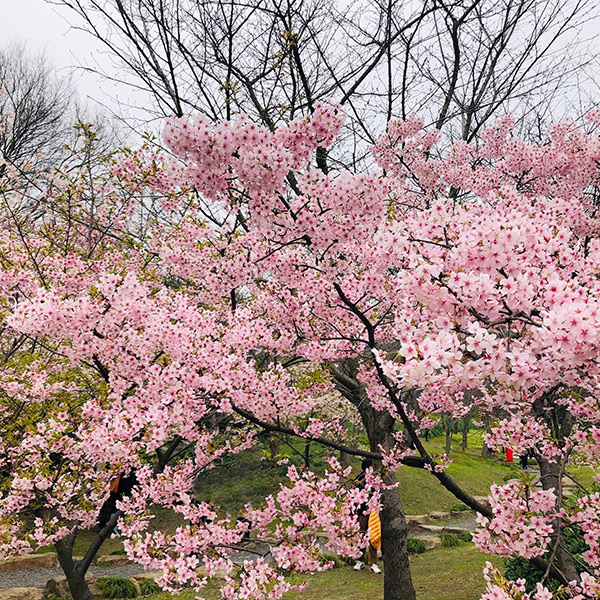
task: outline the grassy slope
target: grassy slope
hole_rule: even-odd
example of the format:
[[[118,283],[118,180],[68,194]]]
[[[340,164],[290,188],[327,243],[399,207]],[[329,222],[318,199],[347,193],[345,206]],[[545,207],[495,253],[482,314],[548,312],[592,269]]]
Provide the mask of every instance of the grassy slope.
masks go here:
[[[460,436],[454,436],[450,457],[452,461],[446,472],[472,496],[487,496],[492,483],[503,484],[506,480],[518,475],[518,468],[501,461],[501,456],[485,461],[481,457],[481,441],[476,431],[469,437],[469,447],[463,452],[460,448]],[[424,514],[437,510],[460,509],[461,503],[451,494],[445,490],[428,471],[404,467],[397,472],[399,488],[407,514]],[[444,438],[438,436],[425,445],[433,455],[444,453]]]
[[[220,467],[204,475],[198,484],[197,493],[199,499],[212,502],[225,510],[234,512],[242,508],[246,503],[260,504],[267,495],[277,492],[287,470],[287,466],[276,464],[272,461],[261,460],[263,448],[259,447],[230,458]],[[482,461],[481,456],[481,441],[477,432],[472,432],[469,442],[470,446],[464,453],[460,448],[459,436],[454,437],[451,455],[453,462],[447,472],[472,495],[487,495],[491,483],[502,483],[517,471],[498,460]],[[408,514],[422,514],[437,510],[459,509],[461,505],[450,493],[445,490],[428,471],[404,467],[398,471],[399,490]],[[180,519],[170,511],[156,508],[157,518],[154,525],[171,531],[180,523]],[[80,532],[75,547],[75,555],[83,555],[95,534],[91,532]],[[107,539],[100,550],[99,555],[111,554],[122,549],[122,541]],[[439,454],[443,453],[444,438],[436,437],[427,444],[430,453]],[[319,454],[323,449],[314,445],[312,469],[322,471],[324,464]],[[281,452],[289,455],[299,465],[298,456],[282,443]],[[355,461],[355,472],[359,472],[359,462]],[[43,551],[54,551],[51,547]]]
[[[239,456],[224,468],[210,472],[201,479],[197,489],[199,498],[211,502],[228,510],[237,510],[247,503],[260,503],[265,496],[279,490],[279,481],[283,481],[286,470],[285,466],[278,466],[269,461],[260,461],[260,450],[255,449]],[[481,440],[475,431],[469,441],[471,445],[465,452],[461,451],[459,436],[454,437],[451,455],[453,462],[448,469],[448,473],[472,495],[487,495],[491,484],[496,483],[502,484],[506,479],[511,478],[516,471],[499,460],[482,461],[481,456]],[[445,490],[431,474],[425,470],[403,467],[397,473],[400,491],[407,514],[422,514],[437,510],[446,510],[459,507],[460,503],[455,497]],[[443,451],[444,439],[438,436],[426,444],[430,452],[440,455]],[[295,463],[294,456],[283,444],[280,452],[289,454]],[[322,460],[314,460],[316,471],[322,467]],[[359,461],[355,465],[355,472],[359,472]]]

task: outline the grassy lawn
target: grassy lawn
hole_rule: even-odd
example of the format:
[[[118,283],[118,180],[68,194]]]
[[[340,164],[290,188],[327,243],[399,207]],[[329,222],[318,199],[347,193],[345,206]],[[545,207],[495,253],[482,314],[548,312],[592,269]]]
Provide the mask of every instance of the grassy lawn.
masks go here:
[[[459,547],[434,550],[411,558],[411,569],[418,600],[478,600],[484,588],[482,572],[485,562],[491,558],[481,553],[470,543]],[[303,591],[290,593],[285,597],[291,600],[383,600],[383,577],[375,575],[368,571],[355,572],[349,567],[344,567],[311,576],[309,587]],[[208,600],[219,600],[219,583],[214,581],[201,593]],[[191,600],[196,594],[191,591],[185,591],[178,597],[182,600]],[[167,594],[152,596],[148,600],[168,600],[172,597]],[[492,557],[491,563],[499,564],[499,560]]]
[[[269,495],[278,491],[280,483],[286,480],[285,475],[288,467],[269,460],[261,460],[266,444],[229,458],[220,466],[202,476],[197,487],[198,499],[211,502],[227,511],[237,512],[247,503],[258,505]],[[472,495],[487,495],[491,483],[502,483],[518,473],[516,467],[511,467],[499,460],[492,459],[485,461],[481,459],[481,440],[479,432],[472,432],[469,440],[470,446],[464,453],[460,448],[460,436],[454,436],[451,455],[454,462],[448,467],[448,473]],[[436,510],[456,509],[462,507],[455,497],[445,490],[429,472],[419,469],[404,467],[398,470],[399,489],[407,514],[423,514]],[[172,532],[181,522],[181,518],[170,510],[157,508],[154,526]],[[74,551],[75,555],[82,556],[95,536],[93,531],[83,531],[78,535]],[[99,551],[99,555],[113,554],[123,550],[120,539],[107,539]],[[312,469],[322,471],[325,465],[320,455],[324,449],[313,443]],[[426,444],[432,454],[441,454],[444,450],[444,437],[435,437]],[[288,447],[281,443],[281,452],[287,454],[295,464],[299,464],[298,456]],[[359,473],[359,461],[355,461],[354,472]],[[45,548],[41,551],[53,552],[53,548]]]
[[[271,461],[261,461],[261,448],[256,448],[235,457],[221,468],[209,472],[200,479],[197,489],[197,495],[202,500],[209,501],[229,511],[236,511],[248,503],[260,503],[267,495],[278,491],[280,482],[285,480],[286,466],[280,466]],[[481,438],[479,432],[473,431],[470,436],[468,449],[463,452],[460,448],[460,436],[456,435],[453,440],[451,456],[453,462],[446,471],[472,495],[479,496],[488,495],[490,484],[497,483],[501,484],[518,474],[518,468],[507,464],[498,459],[482,460],[481,455]],[[462,506],[453,495],[446,491],[430,473],[421,469],[402,467],[397,473],[400,491],[407,514],[423,514],[436,510],[448,510]],[[444,437],[435,437],[425,444],[433,455],[444,453]],[[282,443],[280,451],[290,455],[291,460],[297,462],[293,452]],[[311,467],[318,471],[322,469],[324,463],[317,457]],[[359,473],[360,461],[355,462],[355,472]],[[319,448],[314,444],[317,454]]]
[[[472,496],[487,496],[492,483],[502,484],[507,480],[518,475],[519,471],[518,466],[503,462],[500,456],[486,460],[481,459],[481,438],[473,431],[469,441],[469,446],[464,452],[460,448],[460,436],[454,436],[450,457],[452,461],[446,472]],[[425,470],[403,467],[397,473],[400,494],[407,514],[424,514],[437,510],[461,509],[461,503],[440,484],[430,473]],[[437,455],[444,453],[444,437],[435,437],[425,444],[430,454]]]

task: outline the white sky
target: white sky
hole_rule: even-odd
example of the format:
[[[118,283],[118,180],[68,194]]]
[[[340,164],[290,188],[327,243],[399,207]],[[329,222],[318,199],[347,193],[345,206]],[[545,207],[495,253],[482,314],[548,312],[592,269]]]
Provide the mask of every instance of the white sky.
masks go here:
[[[3,46],[12,42],[25,42],[30,50],[44,52],[60,72],[71,73],[73,65],[80,63],[90,63],[90,59],[99,55],[99,43],[90,36],[71,28],[63,16],[67,14],[64,9],[60,10],[48,4],[43,0],[0,0],[0,21],[2,25],[2,35],[0,42]],[[79,71],[72,74],[82,97],[96,97],[100,88],[98,76]]]
[[[108,110],[122,113],[123,105],[134,104],[143,106],[152,101],[140,92],[135,92],[127,86],[108,81],[91,72],[85,72],[81,69],[73,69],[76,65],[100,66],[107,72],[112,72],[113,64],[101,43],[92,36],[71,26],[67,19],[76,25],[76,15],[66,7],[53,6],[44,0],[0,0],[0,47],[15,41],[25,42],[30,50],[43,52],[59,71],[67,74],[71,73],[78,92],[85,104],[92,108],[97,104],[105,106]],[[600,30],[599,21],[595,19],[587,23],[583,33],[584,39],[594,37]],[[572,111],[574,107],[569,107],[566,111]],[[597,50],[597,45],[593,44],[593,49]],[[120,107],[115,100],[122,102]]]
[[[67,19],[72,23],[77,23],[75,13],[64,6],[54,6],[43,0],[0,0],[0,47],[15,42],[24,42],[29,50],[36,52],[43,52],[60,73],[70,75],[83,104],[92,109],[98,109],[99,105],[110,111],[123,113],[116,100],[122,101],[126,104],[131,103],[134,92],[127,86],[109,81],[91,72],[75,67],[82,66],[95,67],[99,64],[108,74],[112,72],[112,62],[107,54],[104,46],[92,36],[71,26]]]

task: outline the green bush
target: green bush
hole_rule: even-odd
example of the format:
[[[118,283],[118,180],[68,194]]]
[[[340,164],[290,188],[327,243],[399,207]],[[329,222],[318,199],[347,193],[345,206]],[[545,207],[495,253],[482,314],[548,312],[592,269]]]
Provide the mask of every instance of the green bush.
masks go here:
[[[441,533],[440,538],[442,543],[442,547],[458,547],[461,543],[461,539],[457,534],[453,533]]]
[[[426,548],[423,540],[417,538],[409,537],[408,536],[407,543],[408,554],[420,554],[425,552]]]
[[[517,557],[515,558],[508,558],[504,560],[504,575],[508,580],[515,581],[519,579],[525,580],[525,588],[528,593],[535,591],[537,582],[540,582],[544,574],[544,572],[536,567],[527,559]],[[559,584],[554,580],[548,578],[544,584],[552,591],[555,591]]]
[[[469,532],[464,532],[460,534],[459,534],[458,538],[459,537],[461,541],[466,542],[471,542],[472,540],[472,534]]]
[[[101,590],[102,597],[110,599],[121,598],[135,598],[137,595],[137,590],[135,584],[130,579],[122,577],[110,577],[100,577],[97,581],[98,588]]]
[[[470,511],[471,509],[470,507],[462,503],[456,503],[458,504],[454,504],[450,507],[450,511],[454,511],[461,512]]]
[[[323,551],[323,558],[328,561],[330,561],[334,563],[335,567],[343,567],[346,563],[343,558],[339,556],[339,555],[332,552],[327,551]]]
[[[149,578],[139,579],[139,583],[142,596],[148,596],[158,594],[161,592],[161,588],[153,579]]]

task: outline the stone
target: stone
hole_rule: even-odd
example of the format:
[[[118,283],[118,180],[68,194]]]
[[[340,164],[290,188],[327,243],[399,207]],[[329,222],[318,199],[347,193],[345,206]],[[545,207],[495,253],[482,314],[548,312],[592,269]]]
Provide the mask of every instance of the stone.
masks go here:
[[[30,569],[43,569],[58,568],[59,564],[57,555],[53,553],[45,553],[41,554],[25,554],[11,557],[3,561],[0,561],[0,572]]]
[[[441,540],[438,536],[423,536],[423,537],[418,538],[422,540],[427,550],[432,550],[436,548],[443,546]]]
[[[150,571],[139,574],[132,577],[130,578],[132,579],[138,582],[139,582],[146,579],[150,579],[155,580],[161,576],[162,576],[163,572],[159,570],[160,571]]]
[[[53,578],[48,581],[43,591],[45,596],[53,594],[57,596],[66,597],[64,596],[70,597],[71,596],[66,577],[62,575],[62,577]],[[96,584],[96,578],[90,574],[86,574],[85,580],[90,588],[92,595],[100,595],[100,591],[95,584]]]
[[[119,566],[131,564],[128,558],[126,555],[107,555],[98,557],[97,562],[98,566],[105,567]]]
[[[427,523],[429,519],[429,515],[406,515],[406,520],[408,525],[415,524],[423,524]]]
[[[438,525],[426,525],[421,527],[421,529],[432,534],[438,535],[442,533],[453,533],[459,535],[467,533],[471,533],[469,529],[465,528],[448,526]]]
[[[452,516],[450,512],[444,511],[432,511],[429,515],[430,518],[435,519],[448,519]]]
[[[41,600],[44,590],[41,588],[25,588],[17,587],[15,588],[0,589],[0,600]]]

